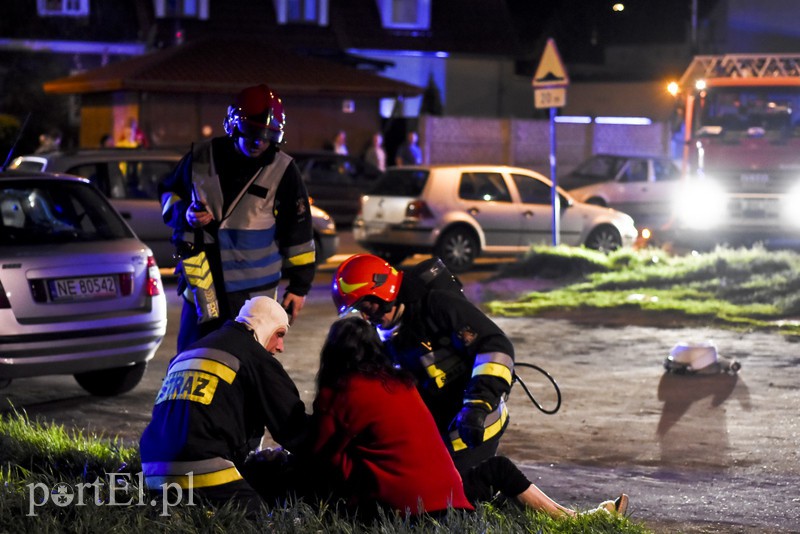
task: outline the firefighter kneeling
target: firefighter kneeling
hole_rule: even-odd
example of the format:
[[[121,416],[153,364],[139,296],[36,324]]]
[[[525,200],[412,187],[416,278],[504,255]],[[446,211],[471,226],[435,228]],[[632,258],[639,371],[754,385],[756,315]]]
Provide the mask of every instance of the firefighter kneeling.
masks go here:
[[[261,508],[262,498],[243,473],[247,472],[245,462],[250,452],[258,448],[266,427],[275,441],[288,450],[300,448],[306,439],[308,417],[295,385],[275,356],[283,351],[283,339],[289,327],[289,318],[281,305],[269,297],[261,296],[246,301],[235,320],[229,320],[218,330],[202,338],[172,359],[155,402],[151,421],[145,429],[140,441],[142,466],[148,491],[158,494],[169,486],[191,491],[195,496],[215,504],[222,504],[232,499],[251,513],[255,513]]]

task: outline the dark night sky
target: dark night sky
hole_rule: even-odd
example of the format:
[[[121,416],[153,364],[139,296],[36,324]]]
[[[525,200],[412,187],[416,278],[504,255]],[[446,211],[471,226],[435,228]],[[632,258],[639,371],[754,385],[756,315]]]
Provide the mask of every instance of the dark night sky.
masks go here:
[[[611,8],[616,2],[609,0],[553,0],[547,3],[536,0],[507,0],[507,4],[514,14],[515,21],[525,36],[544,35],[555,38],[562,56],[568,61],[590,61],[600,59],[602,46],[612,44],[657,43],[670,43],[685,42],[688,38],[690,28],[692,0],[624,0],[625,9],[621,12],[614,12]],[[700,19],[708,15],[718,0],[697,0],[698,14]]]

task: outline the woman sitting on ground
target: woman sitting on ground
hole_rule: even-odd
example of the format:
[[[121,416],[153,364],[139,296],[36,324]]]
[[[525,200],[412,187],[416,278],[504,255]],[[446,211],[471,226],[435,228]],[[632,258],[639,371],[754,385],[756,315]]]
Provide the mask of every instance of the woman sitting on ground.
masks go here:
[[[554,516],[574,516],[576,512],[555,502],[533,485],[511,461],[501,456],[493,457],[470,470],[462,481],[442,440],[431,415],[417,392],[410,374],[394,365],[384,351],[376,329],[360,317],[350,316],[332,324],[322,349],[314,411],[316,437],[313,448],[316,458],[329,473],[336,495],[361,512],[385,507],[414,515],[444,511],[449,507],[470,510],[477,502],[492,500],[498,491],[524,505]],[[624,514],[628,499],[624,494],[615,501],[605,501],[597,509]]]

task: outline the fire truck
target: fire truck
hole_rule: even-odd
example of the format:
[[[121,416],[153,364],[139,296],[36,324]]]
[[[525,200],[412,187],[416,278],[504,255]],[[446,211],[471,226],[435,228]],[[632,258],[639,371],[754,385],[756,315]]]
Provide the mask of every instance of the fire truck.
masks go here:
[[[795,249],[800,243],[800,55],[779,54],[696,55],[678,84],[673,84],[670,90],[676,97],[682,132],[682,186],[674,201],[674,218],[669,228],[674,240],[697,246],[724,244],[735,246],[762,243],[770,248],[788,246]]]

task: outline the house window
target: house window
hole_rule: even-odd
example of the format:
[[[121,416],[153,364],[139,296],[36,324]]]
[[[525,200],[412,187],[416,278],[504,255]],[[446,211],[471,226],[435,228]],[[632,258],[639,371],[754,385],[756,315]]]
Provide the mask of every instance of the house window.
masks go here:
[[[280,24],[313,24],[321,26],[328,26],[328,10],[329,0],[273,0],[278,22]]]
[[[89,15],[89,0],[37,0],[37,7],[38,15],[43,17],[54,16],[68,16],[77,17]]]
[[[430,29],[430,0],[377,0],[384,28],[402,29],[425,30]]]
[[[154,0],[155,14],[157,18],[187,18],[204,20],[208,20],[209,16],[209,0]]]

